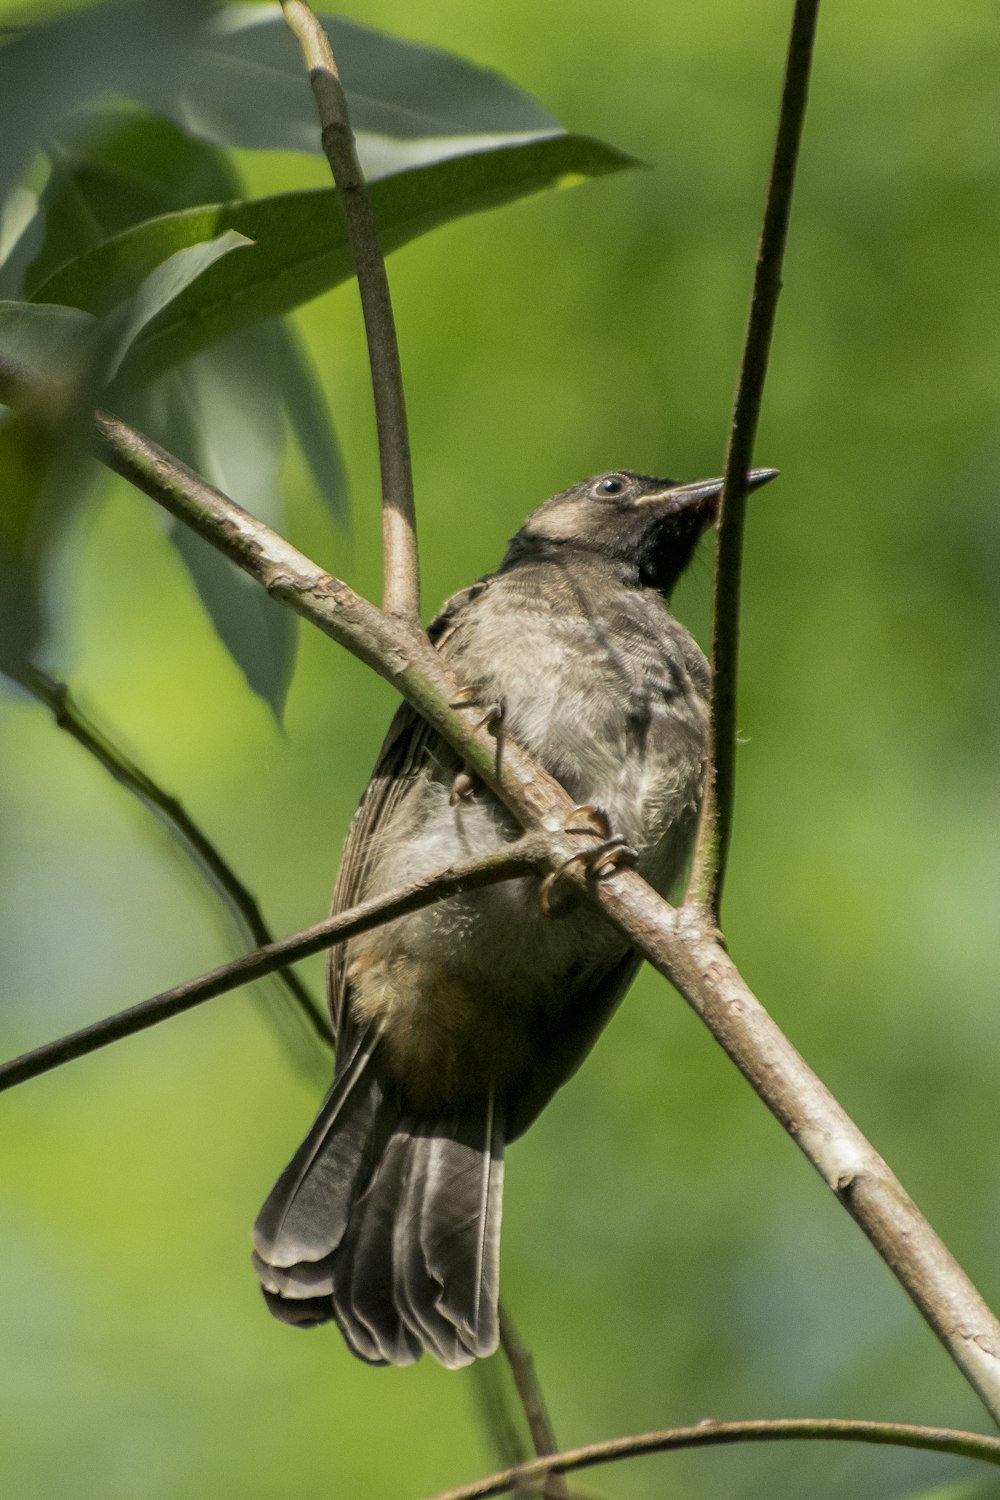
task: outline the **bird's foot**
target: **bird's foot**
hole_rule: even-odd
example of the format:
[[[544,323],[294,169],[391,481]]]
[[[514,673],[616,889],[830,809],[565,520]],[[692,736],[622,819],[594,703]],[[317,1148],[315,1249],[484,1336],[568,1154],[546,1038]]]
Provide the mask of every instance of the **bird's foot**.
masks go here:
[[[502,750],[502,735],[506,714],[505,705],[500,701],[495,701],[485,706],[485,713],[476,721],[475,728],[487,727],[493,733],[497,743],[496,764],[499,773]],[[479,779],[464,766],[453,780],[449,795],[449,805],[453,807],[470,795]],[[449,706],[456,707],[482,706],[476,688],[462,688]]]
[[[584,804],[574,807],[564,826],[564,832],[569,833],[581,833],[592,834],[605,841],[614,837],[610,814],[601,804]],[[580,827],[573,826],[575,819],[583,818],[588,826]]]
[[[606,810],[597,804],[586,804],[575,808],[565,826],[565,832],[596,834],[601,841],[570,856],[544,878],[539,889],[539,904],[544,915],[554,917],[565,915],[569,905],[562,911],[553,910],[551,896],[554,885],[573,864],[583,864],[589,877],[600,878],[620,867],[634,865],[639,857],[623,836],[612,834],[610,818]],[[572,821],[582,816],[589,820],[590,827],[572,827]]]

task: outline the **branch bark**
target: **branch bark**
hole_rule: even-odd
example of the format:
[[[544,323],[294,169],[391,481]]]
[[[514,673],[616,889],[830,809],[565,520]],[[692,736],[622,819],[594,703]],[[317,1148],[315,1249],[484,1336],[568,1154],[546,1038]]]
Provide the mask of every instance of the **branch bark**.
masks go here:
[[[34,668],[27,670],[20,682],[35,698],[49,708],[57,725],[93,756],[113,778],[161,817],[223,896],[248,938],[259,948],[275,941],[255,897],[177,798],[167,792],[90,721],[77,705],[67,685]],[[328,1048],[333,1046],[331,1026],[297,975],[291,970],[279,970],[276,976],[314,1034]]]
[[[718,927],[733,818],[737,724],[737,684],[742,554],[748,476],[752,460],[779,294],[796,167],[804,119],[819,0],[796,0],[789,44],[782,97],[743,354],[725,462],[724,484],[720,500],[713,604],[712,689],[709,756],[701,822],[691,879],[691,891]]]
[[[471,859],[359,904],[300,931],[230,960],[203,974],[115,1014],[0,1065],[0,1094],[42,1074],[171,1018],[273,972],[285,965],[337,944],[437,901],[536,872],[548,861],[550,841],[544,834],[529,834],[481,859]]]
[[[417,620],[419,616],[419,570],[412,472],[401,366],[387,273],[349,117],[346,99],[329,38],[309,6],[301,0],[281,0],[285,20],[301,45],[319,114],[323,144],[345,220],[359,288],[368,345],[377,428],[382,490],[384,566],[383,608],[389,614]]]
[[[546,863],[550,840],[536,833],[497,850],[494,854],[447,868],[386,895],[373,898],[288,937],[277,940],[129,1008],[0,1065],[0,1093],[19,1084],[269,974],[287,964],[344,941],[348,938],[428,905],[468,891],[537,872]]]
[[[679,1427],[612,1440],[562,1452],[550,1460],[537,1459],[433,1496],[433,1500],[486,1500],[540,1480],[552,1473],[563,1474],[627,1459],[686,1448],[794,1440],[859,1442],[945,1453],[1000,1466],[1000,1440],[977,1433],[904,1424],[830,1419],[792,1419],[725,1423],[708,1420],[692,1427]]]
[[[871,1241],[996,1421],[1000,1424],[1000,1323],[887,1166],[760,1005],[731,961],[707,912],[696,903],[672,909],[633,870],[615,869],[592,881],[574,864],[563,876],[614,922],[689,1002]],[[573,852],[564,828],[573,807],[567,793],[510,738],[505,738],[502,762],[476,708],[455,706],[460,688],[419,628],[383,614],[146,438],[118,420],[99,414],[95,421],[97,456],[205,537],[266,588],[378,671],[435,727],[528,828],[540,827],[550,834],[549,863],[554,866]],[[0,361],[0,398],[16,405],[18,386],[10,364]]]
[[[525,1417],[536,1454],[542,1457],[557,1453],[558,1447],[545,1404],[541,1388],[536,1377],[532,1355],[522,1340],[507,1308],[501,1302],[499,1312],[500,1345],[508,1364]],[[541,1492],[544,1500],[568,1500],[568,1490],[561,1475],[550,1472],[543,1481]]]

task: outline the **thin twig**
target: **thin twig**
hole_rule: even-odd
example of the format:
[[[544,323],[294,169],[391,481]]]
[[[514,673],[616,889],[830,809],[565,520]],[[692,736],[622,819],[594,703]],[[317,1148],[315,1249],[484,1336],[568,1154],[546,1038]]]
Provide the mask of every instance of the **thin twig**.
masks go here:
[[[717,927],[733,820],[737,710],[737,685],[742,549],[747,497],[747,475],[751,466],[779,294],[796,167],[804,119],[819,0],[795,0],[780,112],[755,274],[748,324],[725,464],[725,480],[720,503],[715,572],[712,659],[713,672],[710,745],[703,811],[691,882],[692,895],[707,909]]]
[[[505,1366],[498,1356],[492,1358],[475,1360],[469,1367],[469,1375],[477,1408],[488,1438],[498,1461],[505,1468],[514,1467],[528,1460],[529,1450],[516,1417],[513,1398],[508,1391],[508,1383],[505,1379]]]
[[[464,759],[470,774],[489,785],[527,828],[540,823],[556,835],[573,811],[573,802],[557,782],[513,741],[506,743],[501,765],[497,764],[496,738],[484,725],[481,709],[459,696],[462,689],[417,623],[388,615],[353,591],[345,582],[325,572],[292,545],[142,433],[118,419],[102,412],[95,413],[95,456],[196,532],[279,599],[375,670],[437,728]],[[0,357],[0,399],[17,406],[21,392],[31,392],[31,384],[10,360]]]
[[[536,1482],[551,1472],[563,1473],[657,1453],[689,1448],[789,1440],[859,1442],[940,1452],[1000,1466],[1000,1439],[967,1431],[893,1423],[828,1419],[792,1419],[766,1421],[728,1422],[705,1421],[696,1426],[666,1429],[566,1450],[548,1462],[538,1459],[433,1496],[433,1500],[484,1500],[507,1493],[520,1484]]]
[[[891,1171],[758,1002],[729,957],[708,914],[693,905],[675,911],[632,870],[620,868],[594,881],[573,865],[564,878],[594,903],[681,992],[872,1242],[993,1417],[1000,1423],[1000,1323]],[[496,765],[495,744],[474,708],[455,708],[460,686],[417,628],[382,614],[152,442],[115,418],[97,415],[95,451],[103,461],[188,524],[290,607],[374,668],[406,698],[526,826],[541,825],[550,835],[553,861],[570,842],[560,835],[573,808],[566,791],[509,736],[501,765]],[[32,385],[12,361],[0,358],[0,399],[15,407]]]
[[[535,1452],[540,1458],[558,1452],[558,1446],[536,1375],[532,1355],[522,1340],[507,1307],[501,1302],[499,1309],[500,1346],[507,1360],[528,1426]],[[560,1475],[549,1475],[542,1490],[544,1500],[567,1500],[567,1488]]]
[[[177,798],[164,790],[82,712],[67,685],[32,667],[19,679],[28,691],[51,710],[56,724],[92,755],[116,781],[159,815],[190,853],[222,895],[249,940],[258,948],[273,943],[274,937],[252,892],[245,886],[216,847]],[[298,976],[292,970],[278,970],[277,977],[314,1034],[329,1048],[333,1045],[332,1029]]]
[[[419,572],[412,473],[402,374],[387,274],[376,227],[350,123],[345,95],[327,33],[304,0],[282,0],[283,16],[300,43],[306,62],[322,129],[322,142],[345,218],[349,245],[356,272],[365,325],[373,386],[382,486],[384,565],[383,606],[387,613],[417,619],[419,614]]]
[[[147,1028],[263,976],[285,965],[428,905],[468,891],[536,872],[547,860],[550,841],[542,835],[527,836],[482,858],[447,868],[388,894],[373,898],[299,932],[258,949],[140,1003],[0,1065],[0,1092]]]

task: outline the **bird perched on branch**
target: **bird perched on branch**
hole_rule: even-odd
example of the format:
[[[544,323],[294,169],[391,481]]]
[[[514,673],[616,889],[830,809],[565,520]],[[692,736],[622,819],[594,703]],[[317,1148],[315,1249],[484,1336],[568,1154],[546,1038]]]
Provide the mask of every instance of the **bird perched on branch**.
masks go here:
[[[521,878],[430,906],[360,935],[330,952],[330,1000],[338,1048],[334,1082],[311,1129],[265,1203],[254,1226],[254,1264],[272,1313],[300,1327],[335,1319],[352,1351],[370,1363],[407,1364],[427,1350],[446,1367],[460,1366],[497,1348],[500,1225],[505,1144],[521,1134],[583,1059],[626,990],[640,961],[625,939],[580,902],[555,921],[540,908],[538,880]],[[538,759],[579,804],[603,809],[613,831],[634,850],[639,871],[663,894],[675,883],[689,855],[699,810],[706,748],[709,671],[705,657],[664,604],[716,512],[721,480],[682,484],[623,471],[594,477],[542,503],[513,539],[500,568],[450,599],[431,626],[431,639],[478,703],[503,705],[505,731]],[[521,831],[491,792],[464,775],[456,753],[405,704],[396,715],[347,839],[332,906],[336,912],[450,864],[491,852]],[[748,483],[764,484],[776,471],[757,469]]]

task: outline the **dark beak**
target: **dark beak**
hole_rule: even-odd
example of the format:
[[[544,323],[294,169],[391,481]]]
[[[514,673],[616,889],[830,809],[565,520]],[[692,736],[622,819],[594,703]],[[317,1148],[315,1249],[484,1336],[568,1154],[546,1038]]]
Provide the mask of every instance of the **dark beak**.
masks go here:
[[[668,503],[670,510],[689,510],[703,513],[707,521],[714,519],[724,482],[721,477],[672,486],[658,494],[644,497],[639,503],[643,505]],[[773,468],[763,468],[750,471],[747,477],[747,487],[748,491],[762,486],[777,477],[780,471]]]

